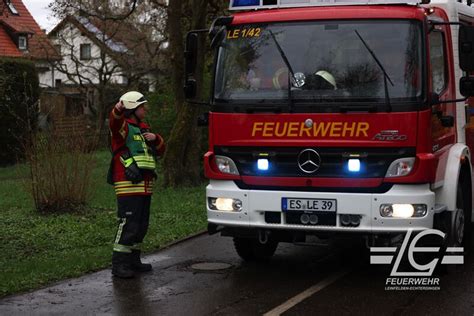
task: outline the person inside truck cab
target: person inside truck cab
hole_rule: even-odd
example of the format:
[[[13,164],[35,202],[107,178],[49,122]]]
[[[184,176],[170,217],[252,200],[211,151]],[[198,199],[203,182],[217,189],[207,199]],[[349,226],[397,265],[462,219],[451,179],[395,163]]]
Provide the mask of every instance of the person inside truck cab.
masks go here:
[[[240,53],[241,62],[243,71],[239,73],[239,79],[240,85],[252,91],[263,90],[274,90],[287,89],[288,83],[288,71],[286,66],[278,52],[271,50],[267,50],[258,54],[254,51],[248,50]],[[253,53],[248,53],[250,51]]]
[[[258,67],[249,67],[248,71],[241,74],[239,80],[243,86],[247,87],[250,91],[265,90],[274,90],[287,89],[288,75],[288,71],[285,66],[279,67],[274,70],[275,67],[271,66],[262,66]]]
[[[306,89],[313,90],[337,90],[337,85],[335,77],[328,71],[326,70],[318,70],[312,75],[307,76],[305,85]]]
[[[259,88],[276,89],[287,89],[288,85],[288,70],[286,66],[277,68],[273,75],[270,82],[269,78],[267,77],[262,80],[262,78],[257,77],[255,70],[250,69],[247,75],[247,79],[252,90],[258,90]],[[305,84],[302,88],[304,89],[317,90],[337,90],[337,85],[335,77],[327,70],[318,70],[312,75],[306,77]]]

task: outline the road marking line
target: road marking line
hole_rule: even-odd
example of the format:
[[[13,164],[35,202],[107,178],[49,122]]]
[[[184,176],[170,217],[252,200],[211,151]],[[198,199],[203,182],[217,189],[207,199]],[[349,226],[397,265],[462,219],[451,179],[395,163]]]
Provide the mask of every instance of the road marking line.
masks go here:
[[[275,316],[280,315],[298,304],[307,298],[310,297],[321,290],[330,285],[341,278],[347,274],[351,270],[343,270],[339,272],[334,274],[320,282],[314,285],[280,305],[266,313],[262,316]]]

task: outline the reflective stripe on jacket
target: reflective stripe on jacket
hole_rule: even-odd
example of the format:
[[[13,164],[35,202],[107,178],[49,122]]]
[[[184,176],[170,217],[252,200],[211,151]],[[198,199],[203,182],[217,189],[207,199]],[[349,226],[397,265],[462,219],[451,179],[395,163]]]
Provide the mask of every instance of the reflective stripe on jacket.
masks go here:
[[[141,132],[140,128],[132,124],[128,123],[128,134],[126,140],[126,146],[129,150],[130,154],[137,164],[140,169],[150,170],[154,170],[156,166],[155,159],[148,146],[144,137]]]
[[[117,195],[141,194],[151,194],[153,190],[153,181],[151,180],[147,180],[134,184],[130,181],[118,181],[114,183],[114,188]]]

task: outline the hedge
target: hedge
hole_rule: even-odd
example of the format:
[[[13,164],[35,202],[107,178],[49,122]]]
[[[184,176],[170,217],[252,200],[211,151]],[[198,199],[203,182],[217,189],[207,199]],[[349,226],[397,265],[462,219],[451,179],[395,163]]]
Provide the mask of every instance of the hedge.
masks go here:
[[[34,64],[30,61],[19,59],[8,59],[0,58],[0,119],[2,130],[0,133],[0,165],[11,165],[24,158],[24,147],[27,143],[28,137],[35,129],[37,124],[38,108],[38,101],[40,93],[38,75]]]

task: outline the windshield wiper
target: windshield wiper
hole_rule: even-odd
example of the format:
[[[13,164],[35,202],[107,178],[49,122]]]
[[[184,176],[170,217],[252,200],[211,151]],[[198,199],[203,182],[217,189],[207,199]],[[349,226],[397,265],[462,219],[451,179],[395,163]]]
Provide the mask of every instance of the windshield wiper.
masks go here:
[[[384,75],[384,80],[385,98],[386,102],[387,112],[391,112],[392,111],[392,107],[390,101],[389,92],[388,90],[387,79],[393,87],[394,85],[392,81],[381,63],[374,53],[362,37],[357,30],[354,30],[356,34],[359,38],[365,47],[374,59],[382,71]]]
[[[275,36],[271,30],[269,30],[271,36],[276,45],[281,57],[288,69],[289,74],[288,75],[288,109],[290,113],[292,112],[292,108],[293,106],[292,101],[291,88],[291,84],[290,73],[293,78],[294,82],[296,82],[296,78],[295,77],[294,72],[288,59],[282,48],[278,42]]]
[[[340,105],[339,110],[341,113],[354,112],[367,112],[371,113],[376,112],[377,108],[377,106],[375,105],[355,105],[357,106],[352,105],[350,106],[341,106]]]
[[[246,113],[258,113],[256,112],[265,113],[275,113],[277,114],[282,112],[282,108],[278,106],[250,106],[245,108]]]

